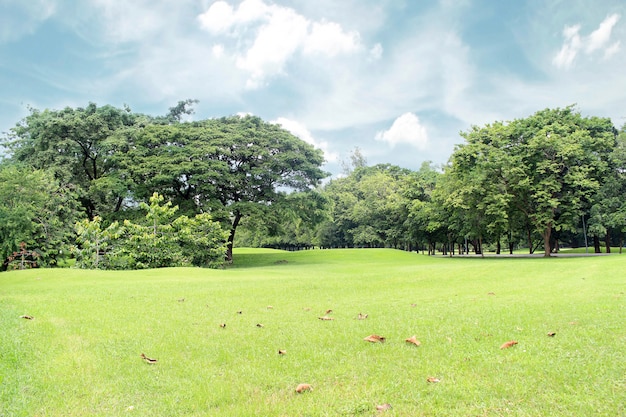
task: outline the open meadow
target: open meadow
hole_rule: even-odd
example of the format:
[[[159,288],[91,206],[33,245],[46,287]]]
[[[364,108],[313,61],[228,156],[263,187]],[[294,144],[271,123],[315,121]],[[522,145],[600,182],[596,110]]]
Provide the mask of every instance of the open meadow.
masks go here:
[[[184,268],[132,271],[91,271],[72,269],[31,270],[0,273],[0,416],[549,416],[626,416],[626,255],[556,258],[521,258],[433,257],[387,249],[353,249],[291,252],[255,249],[236,249],[233,266],[223,270]],[[363,340],[372,333],[386,338],[385,343],[371,343]],[[294,392],[300,383],[310,384],[312,391]],[[420,345],[404,342],[414,334]],[[153,364],[141,358],[141,353],[158,361]],[[517,341],[512,347],[500,349],[506,341]],[[387,403],[393,408],[376,410]]]

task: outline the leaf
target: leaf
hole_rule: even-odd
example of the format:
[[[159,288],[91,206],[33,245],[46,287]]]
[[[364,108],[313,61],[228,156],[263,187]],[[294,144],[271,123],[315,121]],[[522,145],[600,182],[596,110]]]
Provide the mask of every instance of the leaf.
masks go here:
[[[311,385],[310,384],[302,383],[298,385],[295,390],[298,393],[302,393],[308,391],[312,391],[313,389]]]
[[[319,320],[326,321],[334,320],[334,318],[326,316],[321,316],[323,317],[319,317],[318,316]]]
[[[327,315],[332,313],[334,311],[331,309],[327,309],[329,310],[326,310],[325,314]]]
[[[256,327],[262,328],[265,326],[263,324],[259,323],[255,325],[257,326]]]
[[[226,323],[222,323],[219,325],[221,328],[225,328],[226,327]]]
[[[33,316],[27,315],[23,315],[19,317],[25,319],[29,320],[33,320],[34,318]]]
[[[552,337],[554,337],[556,334],[556,332],[549,332],[547,335],[547,336]]]
[[[440,381],[440,379],[435,377],[428,377],[427,380],[427,382],[432,383],[439,383]]]
[[[381,411],[383,411],[388,410],[392,408],[391,404],[387,403],[386,404],[378,405],[376,406],[376,410]]]
[[[415,335],[409,338],[405,339],[405,342],[412,344],[413,344],[416,346],[420,346],[421,344],[422,343],[418,340],[417,340]]]
[[[373,334],[364,338],[364,340],[373,343],[384,343],[386,339],[387,338],[374,334]]]
[[[159,361],[156,359],[151,358],[147,357],[144,353],[140,353],[142,354],[140,355],[145,362],[149,364],[155,364]]]
[[[286,352],[288,351],[279,349],[278,352],[279,355],[285,355],[288,353]]]
[[[358,320],[364,320],[368,318],[368,314],[365,314],[359,313],[357,317]]]
[[[514,340],[513,340],[503,343],[500,347],[500,349],[506,349],[511,347],[517,344],[518,344],[518,342]]]

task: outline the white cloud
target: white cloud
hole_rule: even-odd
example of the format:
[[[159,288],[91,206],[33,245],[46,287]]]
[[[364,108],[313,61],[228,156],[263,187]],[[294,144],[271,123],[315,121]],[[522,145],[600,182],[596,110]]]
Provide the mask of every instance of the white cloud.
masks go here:
[[[421,123],[418,117],[414,113],[408,112],[403,114],[396,119],[388,130],[379,132],[376,135],[376,140],[387,142],[393,147],[398,144],[405,143],[422,150],[427,148],[428,142],[428,136],[426,128]]]
[[[347,53],[357,51],[360,47],[359,33],[354,31],[346,33],[338,23],[323,21],[321,22],[313,22],[311,30],[307,37],[304,39],[303,46],[304,53],[313,54],[321,54],[331,56],[335,56],[341,53]]]
[[[379,60],[382,56],[383,52],[383,48],[381,44],[380,43],[376,43],[370,50],[369,55],[370,53],[370,59],[373,60]]]
[[[236,58],[236,66],[250,75],[246,84],[251,90],[262,86],[268,78],[284,73],[287,63],[300,53],[305,56],[315,55],[315,59],[330,58],[343,54],[353,53],[362,49],[359,32],[355,31],[347,31],[338,23],[325,20],[313,21],[298,13],[293,8],[272,4],[267,4],[262,0],[244,0],[236,10],[223,0],[214,3],[203,13],[197,17],[202,28],[214,34],[220,34],[230,38],[232,47],[230,51]]]
[[[280,125],[295,136],[323,151],[325,156],[326,162],[334,162],[338,160],[338,154],[329,150],[328,142],[316,140],[306,126],[297,121],[281,117],[280,117],[275,120],[270,122],[272,123]]]
[[[16,40],[25,35],[33,33],[41,23],[54,16],[57,11],[57,6],[55,1],[45,0],[30,0],[28,1],[19,1],[9,2],[10,4],[2,8],[2,15],[0,15],[0,44]],[[3,1],[0,1],[0,5],[2,5]]]
[[[552,62],[555,67],[568,69],[572,67],[577,56],[581,51],[588,55],[595,51],[604,49],[604,59],[608,58],[615,54],[619,49],[619,41],[607,46],[611,38],[612,31],[614,27],[620,19],[620,15],[616,14],[611,14],[602,21],[597,29],[592,32],[589,36],[580,36],[581,25],[566,26],[563,31],[564,42],[560,50],[553,58]]]

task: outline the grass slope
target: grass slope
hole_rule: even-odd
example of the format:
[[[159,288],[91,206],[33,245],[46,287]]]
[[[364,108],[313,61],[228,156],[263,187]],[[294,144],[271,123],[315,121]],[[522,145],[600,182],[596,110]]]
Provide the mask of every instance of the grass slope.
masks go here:
[[[128,272],[87,271],[67,269],[18,271],[0,274],[0,416],[255,416],[339,416],[344,415],[445,416],[626,416],[626,282],[623,257],[539,259],[459,259],[437,258],[390,250],[346,250],[290,252],[239,249],[235,254],[235,266],[225,270],[169,269]],[[388,338],[385,344],[372,344],[362,340],[373,332]],[[301,394],[293,392],[299,383],[311,383],[314,391]],[[414,334],[423,343],[418,348],[403,341]],[[500,345],[507,340],[518,340],[518,345],[501,351]],[[155,366],[141,360],[140,353],[159,359]],[[376,404],[392,403],[391,410],[376,412]],[[332,321],[318,320],[330,308]],[[370,314],[367,320],[355,320],[358,313]],[[427,383],[430,376],[439,378],[440,383]],[[23,314],[34,315],[34,321],[20,318]]]

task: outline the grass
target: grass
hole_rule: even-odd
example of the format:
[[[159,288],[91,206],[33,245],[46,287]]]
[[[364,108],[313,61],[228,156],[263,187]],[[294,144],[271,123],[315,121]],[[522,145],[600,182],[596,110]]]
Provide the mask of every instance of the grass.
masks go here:
[[[339,250],[291,252],[241,249],[235,252],[235,266],[222,271],[182,268],[126,272],[85,271],[70,269],[17,271],[0,274],[0,416],[255,416],[434,416],[615,416],[626,415],[626,258],[618,256],[547,259],[437,258],[391,250]],[[385,344],[369,344],[362,339],[373,332],[387,337]],[[300,394],[293,392],[299,383],[311,383],[314,391]],[[419,348],[405,343],[404,339],[415,334],[422,344]],[[140,353],[159,359],[155,366],[143,362]],[[498,349],[508,339],[520,342],[509,350]],[[392,410],[377,412],[375,405],[392,403]],[[330,308],[333,321],[317,320]],[[370,314],[367,320],[355,320],[359,312]],[[425,382],[430,375],[441,379],[438,384]],[[33,321],[20,318],[23,314],[35,316]]]

